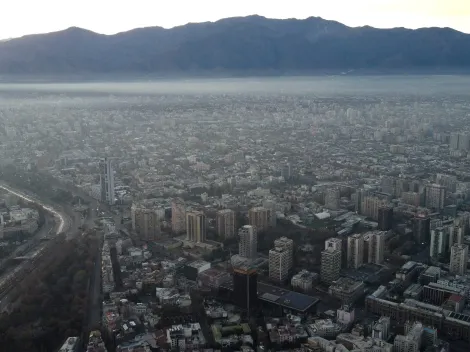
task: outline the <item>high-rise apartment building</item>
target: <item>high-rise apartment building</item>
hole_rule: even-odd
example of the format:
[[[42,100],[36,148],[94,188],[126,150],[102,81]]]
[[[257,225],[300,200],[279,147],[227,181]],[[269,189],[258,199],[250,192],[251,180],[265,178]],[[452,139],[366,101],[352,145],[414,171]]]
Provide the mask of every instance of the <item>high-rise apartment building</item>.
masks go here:
[[[269,251],[269,277],[273,280],[280,282],[284,282],[288,278],[289,272],[291,268],[292,258],[292,254],[289,247],[284,246],[280,246],[274,248]]]
[[[249,210],[248,216],[249,220],[249,224],[256,227],[260,232],[265,230],[274,224],[273,218],[272,217],[277,215],[270,209],[267,209],[263,207],[254,207]]]
[[[172,225],[172,232],[176,234],[180,234],[185,232],[186,228],[186,206],[184,200],[181,198],[176,198],[172,200],[172,215],[171,219]]]
[[[356,269],[360,267],[363,263],[364,255],[364,238],[362,234],[355,234],[348,237],[347,263],[348,267]]]
[[[399,178],[396,181],[395,193],[395,197],[400,198],[404,192],[408,192],[409,188],[409,184],[408,180]]]
[[[377,233],[372,233],[369,238],[368,247],[368,262],[371,263],[380,265],[384,262],[385,242],[385,235],[382,231]]]
[[[235,212],[230,209],[225,209],[217,212],[216,216],[216,220],[217,232],[219,236],[225,239],[230,238],[234,236],[236,232],[236,221]]]
[[[412,192],[410,191],[408,192],[404,192],[401,194],[401,198],[403,202],[403,203],[417,207],[419,207],[421,203],[421,197],[420,193],[416,192]]]
[[[457,275],[465,275],[467,270],[468,258],[468,245],[454,244],[451,248],[450,267],[449,269],[450,273]]]
[[[448,253],[449,249],[450,230],[451,226],[446,226],[442,227],[439,227],[431,230],[430,251],[430,256],[433,258],[437,258],[441,255]]]
[[[452,175],[438,174],[436,176],[436,183],[446,188],[447,191],[452,193],[456,191],[457,181],[457,177]]]
[[[379,208],[386,205],[386,200],[373,196],[367,196],[363,198],[361,205],[361,214],[371,218],[376,221],[378,220],[378,216]]]
[[[114,205],[115,201],[114,176],[114,172],[111,159],[105,158],[99,162],[100,175],[101,195],[101,202],[106,203],[110,205]]]
[[[430,185],[427,185],[425,189],[425,204],[426,208],[440,210],[444,208],[446,194],[446,190],[444,186],[434,184]]]
[[[387,231],[392,229],[393,223],[393,207],[383,206],[378,209],[378,226],[379,230],[383,231]]]
[[[188,241],[200,243],[205,242],[206,238],[206,219],[204,213],[199,211],[194,211],[186,213],[186,227],[187,239]]]
[[[463,242],[465,231],[464,227],[459,225],[455,225],[450,227],[449,241],[449,245],[450,249],[454,244],[462,244]]]
[[[340,190],[337,188],[330,188],[332,189],[327,189],[325,193],[325,207],[329,209],[336,210],[340,209]]]
[[[144,204],[137,203],[133,203],[131,208],[131,212],[132,228],[139,237],[144,240],[154,240],[160,235],[161,231],[161,224],[165,217],[165,209],[156,207],[148,207]]]
[[[383,177],[381,181],[381,189],[383,193],[386,193],[392,195],[392,196],[395,195],[396,185],[396,179],[393,177]]]
[[[458,150],[459,148],[459,134],[457,133],[451,133],[450,138],[450,148],[454,150]]]
[[[326,283],[329,284],[336,280],[340,278],[341,262],[341,252],[342,242],[340,239],[332,238],[325,242],[325,250],[321,254],[321,280]]]
[[[257,231],[256,227],[249,225],[245,225],[239,229],[238,233],[240,238],[239,247],[239,256],[250,259],[255,259],[257,256]]]
[[[294,245],[294,244],[293,240],[286,237],[280,237],[274,241],[274,247],[277,248],[284,248],[288,251],[289,255],[288,261],[289,271],[293,266]]]

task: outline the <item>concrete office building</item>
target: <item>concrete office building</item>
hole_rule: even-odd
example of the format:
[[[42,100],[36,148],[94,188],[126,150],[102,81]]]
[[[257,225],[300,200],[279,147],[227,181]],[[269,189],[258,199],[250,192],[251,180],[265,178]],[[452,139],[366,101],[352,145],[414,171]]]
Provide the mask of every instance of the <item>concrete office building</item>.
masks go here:
[[[329,209],[336,210],[340,209],[340,190],[337,188],[334,188],[326,190],[325,197],[325,207]]]
[[[255,270],[248,268],[236,268],[233,272],[233,302],[243,309],[247,310],[248,314],[256,307],[257,301],[257,273]]]
[[[429,243],[430,240],[431,222],[429,217],[422,216],[418,216],[413,219],[413,236],[416,242],[420,244],[427,243]]]
[[[385,242],[385,233],[381,232],[376,233],[372,233],[369,238],[368,247],[368,262],[371,263],[380,265],[384,262]]]
[[[235,236],[236,230],[236,221],[235,212],[230,209],[225,209],[217,212],[216,216],[216,220],[217,232],[219,236],[225,239]]]
[[[193,242],[200,243],[205,242],[206,238],[206,219],[204,213],[196,211],[186,213],[186,226],[187,240]]]
[[[436,184],[431,185],[427,185],[425,189],[425,207],[431,209],[441,210],[444,208],[446,193],[446,187]]]
[[[468,258],[468,245],[455,244],[451,247],[451,251],[450,264],[449,270],[452,274],[459,275],[465,275],[467,270]]]
[[[348,268],[352,268],[356,269],[360,267],[363,263],[364,257],[364,238],[362,234],[355,234],[348,237],[347,263]]]
[[[258,231],[264,231],[275,223],[272,217],[277,215],[270,209],[267,209],[263,207],[255,207],[250,209],[248,215],[249,220],[249,224],[256,227]]]
[[[115,201],[114,173],[111,159],[105,158],[99,162],[100,175],[101,195],[101,202],[106,203],[110,205],[114,205]]]
[[[186,229],[186,206],[184,200],[180,198],[176,198],[172,200],[172,215],[171,219],[172,225],[172,229],[173,233],[178,234],[184,233]]]
[[[255,259],[257,256],[257,231],[256,227],[250,225],[246,225],[240,228],[238,233],[240,238],[239,247],[239,256],[250,259]]]

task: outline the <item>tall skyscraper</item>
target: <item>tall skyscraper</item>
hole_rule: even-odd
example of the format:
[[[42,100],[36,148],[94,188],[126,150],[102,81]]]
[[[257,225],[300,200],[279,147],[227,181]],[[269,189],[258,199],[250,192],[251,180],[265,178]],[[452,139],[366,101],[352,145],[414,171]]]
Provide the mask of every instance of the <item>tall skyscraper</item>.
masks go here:
[[[239,256],[250,259],[255,259],[257,256],[257,231],[256,227],[250,225],[246,225],[240,228],[238,233],[240,238],[239,247]]]
[[[285,281],[288,277],[289,269],[288,264],[289,258],[289,254],[287,250],[283,248],[274,248],[269,251],[269,277],[273,280],[280,282]]]
[[[285,281],[287,279],[289,272],[293,266],[293,241],[285,237],[282,237],[274,241],[274,249],[269,250],[269,275],[271,279],[281,282]]]
[[[172,219],[171,217],[172,225],[172,229],[173,233],[178,234],[184,233],[186,229],[186,206],[184,200],[181,198],[176,198],[172,200]]]
[[[340,209],[340,190],[337,188],[333,188],[331,189],[327,189],[325,195],[325,207],[329,209],[336,210]]]
[[[468,245],[454,244],[451,248],[450,267],[449,269],[450,273],[457,275],[465,275],[467,271],[468,257]]]
[[[329,284],[336,280],[340,278],[341,262],[341,250],[342,242],[340,239],[332,238],[325,242],[325,250],[321,254],[321,280],[326,283]]]
[[[200,243],[205,242],[206,238],[206,225],[205,221],[206,221],[204,213],[196,211],[186,213],[186,225],[187,239],[188,241]]]
[[[379,230],[383,231],[387,231],[392,229],[393,223],[393,207],[383,206],[378,209],[378,226]]]
[[[262,207],[255,207],[250,209],[248,214],[249,220],[249,224],[256,227],[259,232],[263,231],[273,225],[273,221],[272,217],[276,215],[269,209]]]
[[[429,243],[430,239],[430,224],[431,222],[429,217],[422,216],[418,216],[413,219],[413,236],[415,240],[416,243],[421,244],[425,243]]]
[[[257,273],[255,270],[247,268],[236,268],[233,272],[233,283],[234,287],[233,294],[233,301],[240,307],[247,310],[248,314],[256,307],[257,297]]]
[[[292,267],[293,265],[294,245],[294,244],[293,240],[283,236],[279,238],[274,241],[274,247],[281,247],[287,249],[290,255],[289,258],[289,266]]]
[[[114,180],[114,173],[111,160],[107,158],[100,160],[99,166],[100,172],[101,196],[101,202],[106,203],[110,205],[114,205],[115,201]]]
[[[441,210],[444,208],[446,194],[446,190],[444,186],[433,184],[431,185],[427,185],[425,191],[425,204],[426,208],[432,209]]]
[[[437,258],[441,255],[448,253],[449,249],[450,230],[450,226],[443,226],[445,227],[440,227],[431,230],[430,253],[431,258]]]
[[[364,238],[362,234],[354,234],[348,238],[348,246],[347,259],[348,267],[356,269],[360,267],[363,263],[364,253]]]
[[[462,244],[463,242],[465,231],[464,227],[459,225],[455,225],[450,227],[449,242],[449,247],[451,247],[455,244]]]
[[[217,212],[216,217],[216,223],[218,235],[225,239],[235,236],[236,223],[235,225],[235,212],[230,209],[225,209]]]
[[[375,264],[382,264],[384,260],[385,242],[385,237],[384,233],[380,232],[378,233],[373,233],[370,235],[368,245],[369,245],[368,254],[368,262]]]

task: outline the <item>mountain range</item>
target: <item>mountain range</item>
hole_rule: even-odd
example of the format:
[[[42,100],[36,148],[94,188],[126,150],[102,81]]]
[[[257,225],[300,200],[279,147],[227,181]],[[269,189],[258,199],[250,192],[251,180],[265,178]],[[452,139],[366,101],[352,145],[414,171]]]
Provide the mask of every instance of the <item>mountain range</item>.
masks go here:
[[[183,72],[212,71],[216,72],[235,71],[299,71],[322,70],[397,69],[470,69],[470,35],[448,28],[426,28],[414,30],[402,28],[380,29],[369,27],[349,27],[340,23],[312,16],[304,20],[290,19],[284,20],[270,19],[259,16],[249,16],[223,19],[216,22],[192,23],[170,29],[152,27],[136,29],[112,35],[105,35],[74,27],[62,31],[44,34],[31,35],[0,42],[0,74],[23,74],[138,73]]]

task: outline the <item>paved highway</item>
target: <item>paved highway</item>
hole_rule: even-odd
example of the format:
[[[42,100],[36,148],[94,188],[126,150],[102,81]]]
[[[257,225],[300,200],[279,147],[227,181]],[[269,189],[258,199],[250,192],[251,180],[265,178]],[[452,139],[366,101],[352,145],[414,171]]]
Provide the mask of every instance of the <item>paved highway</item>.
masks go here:
[[[26,195],[23,193],[10,187],[0,183],[0,188],[12,194],[29,202],[32,202],[40,205],[47,211],[53,214],[57,218],[59,219],[59,225],[56,230],[56,234],[67,231],[70,226],[70,219],[67,215],[62,213],[38,200]]]
[[[57,235],[63,232],[71,232],[72,225],[76,225],[72,218],[63,212],[62,207],[56,206],[55,208],[39,200],[35,197],[28,195],[5,184],[0,184],[0,188],[16,196],[29,202],[35,203],[43,207],[47,211],[53,215],[56,220],[56,224],[55,229],[51,227],[50,221],[47,219],[48,227],[44,224],[43,228],[38,235],[43,238],[53,232]],[[15,282],[15,276],[20,273],[22,269],[26,268],[27,262],[22,262],[8,273],[0,277],[0,286],[1,290],[0,295],[1,299],[0,304],[0,311],[3,311],[7,306],[10,301],[10,296],[11,286],[9,286],[9,282]],[[27,253],[31,253],[33,257],[39,255],[44,248],[45,243],[39,242],[37,246],[26,247]],[[14,253],[21,253],[24,247],[17,252]]]

